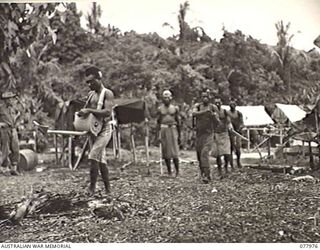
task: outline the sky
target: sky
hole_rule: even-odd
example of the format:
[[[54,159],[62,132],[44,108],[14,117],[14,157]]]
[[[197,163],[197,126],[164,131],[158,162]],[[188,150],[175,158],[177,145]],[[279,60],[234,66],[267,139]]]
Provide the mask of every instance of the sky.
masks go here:
[[[313,43],[314,39],[320,34],[320,0],[215,0],[189,0],[190,7],[186,15],[186,20],[192,27],[201,26],[210,37],[219,41],[222,35],[222,28],[224,26],[229,31],[241,30],[245,35],[250,35],[264,43],[274,46],[277,42],[275,23],[282,19],[286,25],[289,21],[291,24],[289,32],[294,35],[291,45],[298,49],[302,49],[307,51],[315,47]],[[97,2],[102,6],[102,16],[100,21],[105,27],[109,24],[119,28],[123,32],[133,30],[139,33],[157,32],[161,36],[165,38],[174,34],[178,34],[178,22],[177,17],[180,4],[184,3],[184,0],[102,0]],[[85,0],[78,0],[77,4],[79,9],[85,14],[89,12],[92,4],[92,2]],[[174,27],[174,29],[162,26],[166,22]],[[85,28],[86,21],[83,15],[81,22]]]

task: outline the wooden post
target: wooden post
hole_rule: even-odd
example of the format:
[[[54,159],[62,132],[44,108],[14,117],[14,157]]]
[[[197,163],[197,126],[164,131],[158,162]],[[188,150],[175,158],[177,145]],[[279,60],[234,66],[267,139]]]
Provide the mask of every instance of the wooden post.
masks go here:
[[[163,175],[163,171],[162,156],[162,145],[160,141],[159,148],[159,153],[160,157],[159,158],[160,165],[160,169],[161,177]]]
[[[134,163],[136,163],[136,151],[134,137],[133,132],[133,128],[132,130],[133,126],[131,122],[130,132],[131,142],[132,146],[133,158]]]
[[[146,119],[145,122],[145,140],[146,156],[146,162],[148,174],[150,174],[149,163],[149,134],[148,119]]]
[[[112,134],[113,150],[114,157],[116,160],[117,156],[117,143],[116,132],[113,126],[112,127]]]
[[[73,161],[72,156],[72,140],[73,138],[70,134],[68,137],[68,161],[70,170],[73,170],[73,166],[72,161]]]
[[[112,121],[112,126],[111,124],[112,131],[112,135],[113,147],[113,151],[114,157],[116,160],[117,156],[117,141],[118,143],[117,139],[116,128],[116,124],[114,124],[115,122],[115,113],[113,108],[111,113]]]
[[[119,124],[118,127],[117,135],[118,143],[118,157],[120,161],[121,159],[121,155],[122,157],[121,152],[121,128]]]
[[[56,161],[55,161],[58,166],[59,161],[58,163],[58,147],[57,142],[58,144],[57,138],[57,134],[54,134],[54,141],[55,153],[55,157]]]
[[[249,152],[250,150],[250,130],[247,126],[247,135],[248,141],[247,148]]]
[[[34,145],[34,152],[37,152],[37,130],[33,131]]]
[[[85,143],[84,143],[79,156],[78,157],[76,162],[73,168],[74,171],[78,166],[80,164],[81,160],[82,159],[86,149],[87,145],[89,141],[89,137],[87,137]]]
[[[61,163],[62,167],[65,167],[65,152],[64,141],[65,143],[64,137],[65,136],[61,135],[61,141],[62,139],[61,148],[61,161],[62,159]]]
[[[282,146],[283,142],[283,128],[281,124],[280,126],[280,143]]]
[[[314,159],[312,150],[311,141],[308,142],[309,156],[310,168],[313,169],[314,169],[315,165],[314,164]]]

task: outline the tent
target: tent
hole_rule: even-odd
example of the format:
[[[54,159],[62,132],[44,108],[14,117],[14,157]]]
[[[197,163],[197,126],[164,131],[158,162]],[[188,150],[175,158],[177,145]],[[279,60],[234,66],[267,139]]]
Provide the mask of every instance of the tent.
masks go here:
[[[132,123],[140,123],[145,122],[145,132],[146,130],[145,136],[146,158],[147,165],[149,168],[149,131],[147,119],[149,116],[149,114],[145,100],[137,99],[118,99],[114,101],[116,104],[113,108],[113,114],[116,121],[118,125],[116,130],[113,134],[113,144],[114,154],[121,158],[121,140],[120,136],[121,132],[121,125],[130,124],[130,133],[131,141],[133,156],[133,161],[136,162],[136,153],[134,135],[132,131]]]
[[[243,115],[243,119],[245,127],[252,127],[269,125],[274,123],[270,116],[269,116],[265,110],[264,106],[260,105],[258,106],[238,106],[237,105],[236,110],[240,111]],[[221,107],[229,111],[230,107],[229,106],[224,105]]]
[[[272,119],[273,118],[278,122],[282,124],[287,122],[288,119],[290,123],[296,122],[301,120],[306,116],[306,112],[296,105],[284,104],[276,103],[276,108],[272,115]]]
[[[119,124],[140,123],[144,121],[148,116],[148,112],[147,107],[145,101],[144,101],[140,99],[134,99],[132,100],[116,100],[115,102],[117,103],[115,107],[114,108],[115,115],[117,120]]]

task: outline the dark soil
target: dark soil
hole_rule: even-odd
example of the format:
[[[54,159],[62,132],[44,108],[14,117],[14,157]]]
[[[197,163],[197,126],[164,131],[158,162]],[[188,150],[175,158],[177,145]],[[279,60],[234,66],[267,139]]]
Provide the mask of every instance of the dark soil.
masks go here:
[[[263,170],[246,168],[232,172],[222,180],[218,180],[216,169],[212,169],[214,179],[208,184],[203,184],[198,178],[198,168],[196,164],[182,163],[180,178],[160,176],[159,164],[152,164],[150,168],[152,176],[148,176],[145,164],[130,165],[120,175],[120,179],[112,181],[112,196],[106,198],[101,181],[98,185],[97,197],[89,198],[85,195],[88,184],[88,169],[84,168],[74,171],[52,165],[42,172],[26,172],[21,176],[10,176],[0,175],[0,213],[4,213],[5,208],[14,208],[14,204],[30,194],[31,190],[41,189],[55,195],[45,207],[23,219],[21,225],[5,223],[0,226],[0,242],[149,242],[320,242],[318,219],[313,219],[319,206],[320,190],[317,173],[312,174],[316,181],[304,181],[298,182],[291,180],[297,176]],[[89,202],[112,203],[120,209],[121,216],[102,216],[98,209],[93,209]],[[111,178],[124,163],[112,162]]]

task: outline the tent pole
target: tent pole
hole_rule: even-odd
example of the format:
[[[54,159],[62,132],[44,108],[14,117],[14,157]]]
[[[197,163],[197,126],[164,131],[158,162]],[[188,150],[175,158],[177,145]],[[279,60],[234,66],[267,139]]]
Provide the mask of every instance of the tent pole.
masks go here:
[[[149,163],[149,133],[148,120],[146,117],[145,122],[145,139],[146,155],[146,162],[148,174],[150,174]]]
[[[57,166],[59,162],[58,151],[58,143],[57,145],[58,141],[57,138],[57,134],[54,134],[54,140],[55,154],[55,162]]]
[[[135,144],[133,132],[133,126],[131,122],[130,133],[132,146],[133,156],[133,160],[135,164],[136,162],[136,153]]]
[[[282,125],[280,125],[280,143],[282,146],[283,142],[283,134]]]
[[[117,136],[118,142],[118,157],[120,161],[121,159],[121,128],[119,124],[118,126]]]
[[[73,168],[72,161],[73,163],[72,154],[72,142],[73,138],[72,135],[69,135],[68,138],[68,161],[70,170],[73,170]]]
[[[113,149],[114,158],[116,159],[117,157],[117,152],[116,154],[117,146],[116,130],[116,125],[114,124],[115,122],[115,115],[113,107],[111,112],[112,122],[112,126],[111,124],[112,133]]]
[[[113,151],[114,157],[116,160],[117,154],[116,153],[116,149],[117,145],[115,144],[117,144],[116,139],[116,134],[114,133],[116,133],[114,128],[112,128],[112,135],[113,147]]]
[[[247,126],[247,135],[248,141],[247,148],[249,152],[250,150],[250,130]]]

